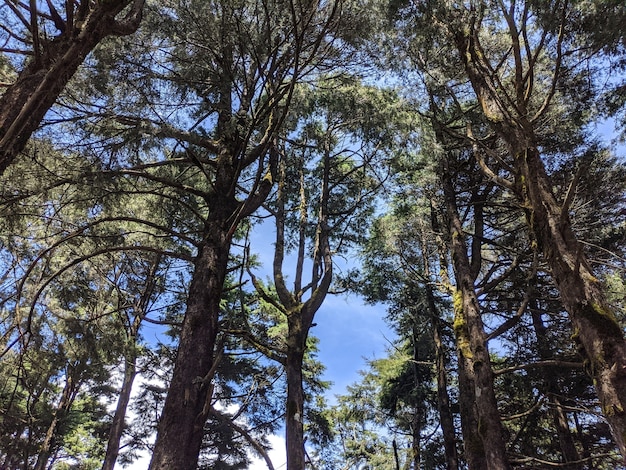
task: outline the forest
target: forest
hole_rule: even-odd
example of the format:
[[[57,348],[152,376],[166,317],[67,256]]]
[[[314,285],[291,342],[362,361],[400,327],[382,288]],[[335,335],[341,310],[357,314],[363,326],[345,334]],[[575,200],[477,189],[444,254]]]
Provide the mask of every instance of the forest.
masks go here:
[[[401,470],[626,469],[626,4],[619,0],[4,0],[0,1],[0,470],[197,470]],[[347,298],[375,305],[394,335],[382,357],[368,358],[354,383],[333,398],[320,353],[321,308],[334,298]],[[285,464],[273,461],[275,436],[284,437]],[[346,325],[346,343],[356,320],[336,314]]]

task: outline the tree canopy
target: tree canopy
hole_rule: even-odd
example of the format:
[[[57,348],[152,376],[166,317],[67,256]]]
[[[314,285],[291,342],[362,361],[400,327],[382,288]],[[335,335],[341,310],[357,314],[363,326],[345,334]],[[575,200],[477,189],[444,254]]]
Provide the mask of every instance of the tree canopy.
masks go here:
[[[3,1],[0,10],[0,469],[121,469],[147,457],[151,470],[247,469],[256,461],[273,470],[271,436],[285,435],[286,469],[410,469],[485,470],[565,468],[569,470],[626,468],[626,161],[622,139],[626,132],[624,2],[615,0],[470,0],[466,1],[322,0]],[[345,296],[374,305],[393,333],[383,357],[366,357],[358,379],[333,398],[323,359],[324,310]],[[336,308],[346,346],[358,330],[349,315]]]

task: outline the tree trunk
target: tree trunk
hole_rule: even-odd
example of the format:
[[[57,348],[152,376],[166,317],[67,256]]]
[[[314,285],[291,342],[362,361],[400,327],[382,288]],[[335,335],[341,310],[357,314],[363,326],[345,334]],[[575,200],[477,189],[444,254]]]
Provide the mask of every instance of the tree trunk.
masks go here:
[[[209,233],[199,250],[195,263],[193,276],[189,290],[186,311],[181,331],[173,375],[159,424],[156,442],[150,465],[150,470],[195,470],[204,434],[204,426],[209,412],[212,395],[212,379],[214,372],[214,360],[223,285],[226,277],[230,245],[230,236],[223,228],[226,224],[213,220],[207,221]]]
[[[446,353],[442,338],[442,323],[432,287],[426,282],[424,286],[426,294],[427,305],[430,312],[435,350],[435,360],[437,375],[437,402],[444,443],[447,470],[458,470],[459,466],[456,435],[453,415],[450,404],[446,367]],[[441,235],[441,229],[433,203],[431,198],[430,206],[431,226],[436,238],[440,266],[447,266],[447,251]],[[447,269],[442,267],[439,276],[444,284],[449,284]],[[424,251],[425,276],[430,276],[430,269],[428,259]],[[427,246],[423,241],[422,245]]]
[[[65,385],[59,402],[55,411],[51,422],[47,429],[45,437],[40,449],[35,466],[32,468],[35,470],[45,470],[52,453],[52,448],[54,447],[57,436],[59,425],[65,418],[73,403],[76,396],[78,384],[75,383],[74,378],[71,373],[67,373]]]
[[[64,25],[67,29],[60,35],[52,40],[40,40],[41,49],[39,56],[35,50],[35,55],[20,73],[16,82],[7,88],[0,99],[0,176],[23,149],[31,135],[39,126],[43,118],[87,56],[103,38],[110,35],[130,34],[136,30],[141,19],[143,1],[135,2],[124,22],[117,22],[115,16],[133,1],[127,0],[116,0],[104,2],[97,2],[83,19],[84,23],[79,26],[78,16],[75,22]]]
[[[125,357],[124,375],[112,423],[109,432],[109,437],[106,450],[105,458],[102,466],[102,470],[113,470],[118,457],[120,444],[125,425],[125,420],[127,408],[130,401],[133,383],[136,376],[136,354],[132,353],[129,357]]]
[[[296,337],[301,335],[292,333],[292,323],[299,323],[299,321],[292,321],[290,316],[288,320],[290,333],[289,332],[288,348],[286,360],[287,392],[286,415],[286,440],[287,462],[287,470],[301,470],[305,468],[304,430],[303,426],[304,412],[304,399],[303,376],[302,372],[304,353],[304,345],[306,340]]]
[[[599,282],[593,274],[580,245],[574,236],[568,215],[555,200],[539,152],[534,145],[517,154],[516,162],[525,204],[528,208],[527,219],[539,246],[542,250],[550,267],[564,306],[569,313],[574,332],[573,337],[579,345],[599,398],[602,412],[611,427],[614,438],[622,456],[626,459],[626,345],[623,332],[611,307],[606,303]]]
[[[299,308],[293,309],[287,316],[288,327],[287,350],[285,365],[287,381],[286,424],[287,470],[301,470],[305,468],[306,460],[306,455],[304,443],[304,405],[305,399],[303,381],[303,369],[307,338],[314,315],[317,309],[309,309],[307,304],[302,304]]]
[[[599,281],[593,273],[571,227],[567,197],[562,207],[552,193],[552,186],[539,152],[533,127],[525,114],[517,114],[517,109],[502,101],[498,93],[499,87],[488,74],[490,69],[481,50],[476,29],[470,27],[470,31],[456,32],[455,39],[467,73],[486,117],[501,139],[507,144],[514,159],[515,184],[514,190],[526,212],[527,221],[533,237],[533,241],[543,253],[560,294],[562,303],[569,314],[574,330],[573,336],[586,360],[588,372],[592,378],[600,402],[603,415],[607,419],[620,452],[626,462],[626,343],[623,331],[612,308],[606,302]],[[525,109],[524,103],[518,103],[520,109]]]
[[[504,432],[498,410],[493,383],[494,378],[480,310],[474,287],[474,279],[467,251],[467,245],[456,205],[456,197],[446,162],[444,160],[443,186],[449,223],[452,257],[457,287],[453,297],[454,311],[454,329],[457,340],[459,359],[459,392],[463,397],[461,405],[467,421],[471,413],[468,408],[476,408],[477,433],[482,441],[482,446],[470,447],[476,444],[476,437],[465,433],[474,432],[467,425],[463,428],[465,440],[470,439],[466,444],[466,452],[470,468],[482,468],[483,458],[479,453],[483,450],[487,470],[505,470],[510,468],[506,455]],[[474,398],[474,403],[470,403],[470,398]]]
[[[446,357],[444,347],[441,336],[441,322],[436,307],[433,294],[430,286],[426,285],[427,302],[431,311],[431,322],[434,340],[436,357],[437,385],[437,401],[441,427],[443,436],[447,470],[458,470],[458,458],[456,444],[456,438],[453,415],[450,406],[450,400],[448,392],[447,374],[445,369],[446,363]]]
[[[141,325],[148,311],[149,302],[153,295],[157,279],[156,275],[162,259],[162,254],[156,254],[151,264],[145,280],[145,286],[139,296],[134,312],[135,316],[127,332],[128,340],[124,357],[124,375],[113,420],[109,432],[109,438],[103,463],[102,470],[113,470],[119,453],[120,444],[125,425],[125,419],[134,381],[137,374],[136,367],[138,351],[137,346],[137,338]]]

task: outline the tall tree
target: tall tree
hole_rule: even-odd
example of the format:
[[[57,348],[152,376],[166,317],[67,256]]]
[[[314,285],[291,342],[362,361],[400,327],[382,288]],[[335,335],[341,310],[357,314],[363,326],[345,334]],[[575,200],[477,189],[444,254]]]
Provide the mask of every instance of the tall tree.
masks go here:
[[[338,79],[322,78],[314,88],[303,87],[299,90],[303,97],[301,108],[295,107],[292,116],[295,130],[286,139],[279,169],[276,198],[267,208],[276,220],[276,247],[273,265],[273,278],[278,299],[274,301],[252,277],[260,293],[287,317],[284,360],[287,382],[287,403],[286,426],[287,464],[289,469],[303,468],[305,464],[304,431],[303,425],[305,396],[302,375],[308,335],[316,313],[329,291],[332,280],[333,264],[332,253],[345,253],[359,238],[357,224],[362,224],[371,212],[373,197],[381,182],[382,160],[386,158],[385,151],[394,151],[397,140],[393,130],[401,131],[403,123],[392,119],[402,114],[398,100],[392,93],[363,85],[353,78],[344,77]],[[287,288],[285,267],[291,246],[295,255],[293,292]],[[304,270],[308,261],[312,266],[310,278],[306,282]]]
[[[449,57],[459,65],[451,76],[462,71],[470,85],[489,128],[468,127],[466,137],[477,148],[474,153],[486,175],[513,192],[526,212],[529,234],[546,260],[572,322],[574,335],[590,365],[589,369],[602,405],[603,413],[611,425],[616,443],[626,459],[626,363],[626,341],[613,309],[607,304],[601,284],[573,230],[569,214],[572,197],[576,188],[576,178],[572,179],[570,189],[559,199],[555,196],[541,151],[558,142],[562,149],[571,144],[566,137],[575,124],[583,125],[588,116],[581,112],[592,93],[582,93],[580,78],[590,71],[580,65],[588,60],[577,47],[580,40],[571,20],[573,4],[557,1],[539,5],[534,2],[474,2],[455,8],[446,3],[415,5],[415,20],[444,36],[430,37],[417,55],[431,54],[434,46],[443,37],[456,47],[453,52],[448,49]],[[499,174],[487,166],[486,155],[492,160],[502,154],[491,152],[487,140],[495,138],[505,147],[510,172]]]
[[[294,87],[302,77],[316,69],[330,53],[332,35],[338,23],[342,2],[250,1],[246,2],[173,2],[167,11],[160,11],[164,27],[187,40],[173,44],[174,83],[183,75],[201,101],[195,118],[204,122],[187,141],[193,148],[190,154],[207,177],[210,186],[204,195],[208,212],[195,261],[173,374],[161,417],[150,469],[192,469],[196,466],[212,397],[212,382],[216,367],[218,325],[221,312],[220,302],[227,271],[231,241],[239,223],[259,207],[269,193],[278,157],[275,141],[289,107]],[[174,133],[174,137],[187,138],[181,133]],[[213,137],[206,137],[205,125]],[[169,130],[161,128],[167,136]]]

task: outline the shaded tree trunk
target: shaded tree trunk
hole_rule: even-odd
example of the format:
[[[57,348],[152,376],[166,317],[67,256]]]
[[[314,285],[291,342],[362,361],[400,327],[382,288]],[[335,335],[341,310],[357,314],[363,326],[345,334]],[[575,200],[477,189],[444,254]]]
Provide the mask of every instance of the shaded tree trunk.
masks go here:
[[[287,351],[285,366],[287,385],[286,416],[285,420],[286,430],[287,470],[305,469],[304,426],[303,428],[304,409],[303,364],[307,337],[310,325],[310,320],[307,326],[300,312],[289,315],[288,320],[288,328]]]
[[[124,371],[123,379],[114,416],[109,432],[109,436],[105,456],[101,470],[113,470],[119,453],[120,444],[125,426],[125,420],[127,409],[130,399],[133,384],[137,374],[136,366],[137,360],[137,336],[143,320],[147,314],[148,306],[151,298],[153,294],[156,282],[156,275],[161,259],[161,255],[157,254],[151,264],[145,284],[145,288],[141,293],[133,322],[129,326],[127,352],[125,356]]]
[[[211,193],[207,195],[208,212],[202,242],[199,246],[188,294],[185,316],[182,324],[172,378],[159,423],[156,441],[149,470],[195,470],[200,452],[206,419],[211,411],[212,382],[217,366],[215,358],[220,352],[217,343],[218,327],[223,289],[228,270],[229,253],[233,235],[240,222],[251,214],[266,198],[273,184],[270,175],[262,180],[245,201],[239,202],[235,194],[237,182],[242,170],[242,161],[246,156],[242,149],[242,142],[235,134],[229,140],[225,137],[216,161],[214,179]],[[277,156],[267,141],[252,149],[259,158],[269,151],[269,173],[275,168]],[[230,93],[224,93],[223,109],[230,110]],[[226,121],[229,112],[224,112],[220,119]],[[224,126],[218,123],[218,133]]]
[[[435,361],[437,376],[437,401],[443,437],[446,460],[447,470],[457,470],[459,466],[456,431],[448,391],[448,378],[446,370],[446,353],[442,338],[442,321],[432,288],[429,283],[425,283],[424,287],[426,294],[427,305],[431,315],[431,321],[435,351]],[[440,268],[440,278],[444,284],[450,284],[447,269],[447,249],[441,235],[441,227],[431,198],[430,205],[430,211],[431,227],[434,232],[437,246]],[[430,277],[431,273],[427,256],[424,250],[425,277]]]
[[[623,331],[616,318],[614,311],[605,300],[599,280],[594,275],[581,246],[574,235],[568,213],[569,194],[561,205],[557,202],[537,145],[533,125],[527,118],[525,102],[517,102],[514,111],[498,94],[499,84],[495,82],[480,46],[477,28],[473,26],[466,31],[456,33],[455,39],[467,73],[486,117],[496,132],[508,146],[514,161],[515,182],[512,188],[526,211],[526,220],[537,245],[544,255],[574,329],[573,335],[586,361],[588,371],[592,378],[601,405],[601,409],[611,428],[613,436],[621,454],[626,460],[626,343]],[[523,87],[523,83],[517,83],[517,87]]]
[[[49,460],[52,455],[52,451],[58,436],[57,435],[60,425],[66,417],[74,402],[79,386],[70,370],[67,375],[61,397],[57,406],[53,414],[52,420],[46,432],[44,440],[42,444],[33,470],[45,470]]]
[[[461,411],[465,418],[466,423],[463,427],[466,456],[470,468],[486,468],[492,470],[505,470],[510,468],[506,455],[504,432],[499,413],[493,383],[494,377],[479,305],[474,286],[475,279],[467,252],[467,245],[456,205],[456,197],[452,183],[448,163],[444,160],[443,165],[442,180],[449,224],[452,257],[457,287],[453,295],[454,313],[454,329],[457,340],[457,349],[459,356],[459,388]],[[483,441],[480,446],[476,439]],[[477,430],[477,436],[472,435]]]
[[[224,228],[224,219],[213,215],[207,223],[209,230],[196,258],[193,276],[189,289],[186,311],[182,326],[173,374],[159,424],[156,442],[150,465],[150,470],[195,470],[200,452],[205,423],[211,408],[212,390],[212,380],[216,365],[214,361],[222,292],[227,270],[230,247],[230,236]],[[221,212],[229,213],[227,205]]]
[[[435,347],[435,355],[437,378],[437,402],[444,443],[447,470],[458,470],[458,457],[456,445],[456,436],[453,416],[450,405],[450,398],[448,392],[448,385],[446,369],[446,356],[441,333],[441,322],[437,311],[432,289],[427,285],[425,286],[428,305],[431,312],[431,322]]]
[[[125,357],[124,375],[112,423],[109,432],[109,436],[105,456],[101,470],[113,470],[118,457],[120,444],[125,425],[125,421],[126,413],[130,399],[133,383],[136,376],[136,355],[132,353],[131,357]]]
[[[136,30],[141,19],[144,0],[119,0],[96,2],[91,7],[83,0],[74,12],[64,20],[58,17],[57,28],[63,29],[62,34],[51,40],[43,39],[38,31],[30,31],[35,39],[33,56],[19,75],[15,83],[8,87],[0,99],[0,176],[24,148],[32,133],[37,129],[46,113],[54,103],[85,58],[97,45],[104,38],[111,35],[123,35],[130,34]],[[132,3],[132,8],[121,21],[115,18],[119,13]],[[36,12],[30,11],[31,16],[35,17],[37,24],[38,16]]]

